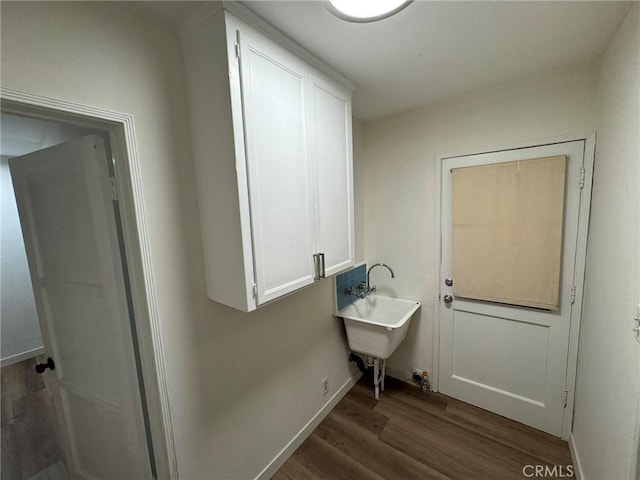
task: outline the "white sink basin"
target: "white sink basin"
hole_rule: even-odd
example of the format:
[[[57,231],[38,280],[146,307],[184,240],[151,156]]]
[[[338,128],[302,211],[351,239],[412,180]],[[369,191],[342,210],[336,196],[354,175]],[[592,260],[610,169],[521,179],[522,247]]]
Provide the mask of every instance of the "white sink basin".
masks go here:
[[[387,359],[404,339],[413,314],[419,309],[421,304],[417,301],[376,295],[370,295],[362,299],[360,299],[336,313],[335,316],[343,318],[350,348],[352,351],[381,359]]]

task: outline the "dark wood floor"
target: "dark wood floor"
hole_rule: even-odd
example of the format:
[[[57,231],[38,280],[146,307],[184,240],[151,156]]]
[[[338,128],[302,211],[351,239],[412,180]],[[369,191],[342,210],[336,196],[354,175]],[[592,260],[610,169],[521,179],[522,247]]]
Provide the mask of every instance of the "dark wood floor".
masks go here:
[[[58,428],[51,399],[40,376],[35,373],[35,359],[30,359],[19,363],[5,367],[0,370],[1,388],[1,452],[0,479],[5,480],[68,480],[68,475],[58,434]]]
[[[386,390],[378,401],[374,400],[371,384],[361,379],[274,476],[274,480],[300,480],[329,479],[361,480],[384,479],[400,480],[419,479],[529,479],[536,470],[525,466],[547,465],[557,473],[557,477],[547,475],[543,478],[573,478],[567,466],[572,465],[567,443],[555,437],[448,397],[437,394],[423,395],[411,386],[387,377]]]

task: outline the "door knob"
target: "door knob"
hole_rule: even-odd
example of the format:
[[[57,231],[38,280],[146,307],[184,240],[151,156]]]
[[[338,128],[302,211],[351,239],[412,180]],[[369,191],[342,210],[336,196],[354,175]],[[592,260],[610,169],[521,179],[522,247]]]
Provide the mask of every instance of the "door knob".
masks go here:
[[[453,299],[453,296],[451,295],[445,295],[443,299],[446,304],[448,304],[452,303]]]
[[[52,370],[56,369],[55,368],[55,364],[52,358],[48,357],[47,362],[45,363],[41,363],[36,365],[35,368],[36,373],[41,374],[48,368]]]
[[[446,286],[452,287],[451,286],[453,285],[453,280],[450,278],[446,278],[444,282]]]

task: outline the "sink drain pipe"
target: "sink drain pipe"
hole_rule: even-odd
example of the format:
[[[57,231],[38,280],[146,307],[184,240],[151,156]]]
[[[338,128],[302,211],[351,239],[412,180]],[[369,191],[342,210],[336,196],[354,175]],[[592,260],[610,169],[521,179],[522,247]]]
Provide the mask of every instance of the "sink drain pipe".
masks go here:
[[[363,374],[367,374],[369,373],[368,369],[365,365],[363,359],[359,356],[353,353],[351,353],[349,357],[349,361],[352,362],[356,363],[356,364],[359,369]]]
[[[366,367],[365,363],[361,357],[353,353],[352,352],[349,356],[349,362],[355,362],[362,373],[368,378],[372,377],[374,384],[375,399],[379,401],[379,395],[380,391],[384,391],[384,382],[386,370],[385,360],[383,359],[368,357]],[[374,364],[370,366],[369,361]],[[373,365],[373,369],[369,368]]]

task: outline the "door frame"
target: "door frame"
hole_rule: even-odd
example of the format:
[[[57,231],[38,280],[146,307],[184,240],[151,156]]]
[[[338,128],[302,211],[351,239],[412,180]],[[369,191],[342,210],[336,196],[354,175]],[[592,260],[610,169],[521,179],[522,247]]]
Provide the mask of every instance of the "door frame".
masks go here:
[[[6,113],[62,123],[73,124],[81,127],[98,130],[108,134],[114,164],[121,223],[137,338],[131,339],[139,351],[144,388],[143,397],[148,413],[151,439],[154,451],[156,474],[159,479],[178,479],[178,473],[170,411],[162,340],[160,330],[159,308],[155,285],[140,172],[140,160],[137,149],[134,117],[131,115],[6,88],[0,86],[0,110]]]
[[[562,434],[561,438],[567,441],[572,428],[575,385],[576,381],[580,325],[582,314],[588,226],[591,202],[593,172],[595,155],[596,131],[585,134],[575,134],[529,141],[515,142],[510,144],[481,148],[470,151],[437,155],[436,163],[435,240],[435,275],[433,303],[433,328],[432,389],[439,392],[440,321],[441,287],[440,283],[442,256],[442,228],[441,217],[442,195],[442,167],[444,160],[451,158],[506,151],[576,141],[585,141],[583,167],[585,171],[584,184],[580,198],[574,279],[576,290],[576,300],[572,307],[570,326],[567,364],[566,387],[568,392],[566,409],[563,417]]]

